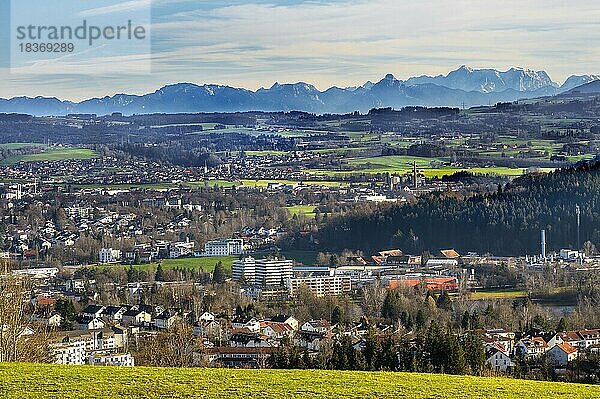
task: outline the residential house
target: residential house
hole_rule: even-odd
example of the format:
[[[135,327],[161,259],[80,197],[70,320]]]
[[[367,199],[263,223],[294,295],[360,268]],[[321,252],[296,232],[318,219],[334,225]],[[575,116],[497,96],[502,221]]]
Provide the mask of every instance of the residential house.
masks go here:
[[[514,352],[515,337],[515,333],[506,331],[502,329],[496,329],[492,330],[487,330],[483,333],[481,337],[483,342],[486,349],[497,348],[507,354],[510,354]]]
[[[578,349],[569,344],[570,343],[564,343],[560,343],[556,345],[548,351],[548,358],[555,364],[561,366],[565,366],[574,360],[578,358]]]
[[[268,347],[277,346],[272,344],[267,336],[256,333],[251,332],[246,329],[241,330],[233,330],[230,338],[229,339],[229,343],[231,347],[256,348],[264,348]]]
[[[580,348],[585,347],[585,343],[583,339],[577,331],[569,331],[565,332],[559,332],[554,335],[548,342],[548,346],[551,348],[558,344],[567,343],[574,347]]]
[[[98,318],[102,317],[102,314],[105,309],[105,307],[100,305],[95,305],[91,304],[93,305],[89,305],[79,313],[84,317],[93,318]]]
[[[144,310],[131,309],[123,314],[122,318],[122,322],[124,326],[147,326],[151,324],[152,320],[152,315]]]
[[[307,322],[303,324],[300,330],[303,332],[316,333],[323,334],[330,333],[333,329],[333,327],[328,320],[321,319],[323,320],[312,320]]]
[[[205,312],[197,319],[201,322],[207,322],[214,321],[215,319],[215,315],[209,312]]]
[[[158,329],[170,329],[174,324],[182,319],[181,315],[177,311],[168,309],[164,311],[160,314],[154,318],[154,326]]]
[[[322,332],[299,330],[294,336],[293,341],[294,345],[298,347],[307,349],[311,351],[320,351],[324,344],[332,341],[333,337],[333,333],[326,333]]]
[[[111,248],[102,248],[99,252],[99,263],[102,264],[108,264],[118,262],[121,260],[121,256],[122,256],[121,250],[119,250]]]
[[[193,332],[194,336],[199,337],[210,339],[214,339],[221,338],[223,334],[223,331],[220,323],[215,320],[210,321],[199,321],[194,324],[193,328]]]
[[[236,329],[240,330],[242,329],[246,329],[253,333],[256,333],[260,332],[261,324],[255,317],[251,317],[237,316],[232,322],[232,329]]]
[[[545,340],[541,337],[535,337],[533,338],[525,338],[520,340],[515,347],[515,351],[517,355],[522,357],[525,359],[531,359],[538,358],[545,354],[549,349],[548,345]]]
[[[75,318],[75,322],[79,330],[97,330],[105,328],[105,323],[98,317],[79,316]]]
[[[110,322],[121,322],[123,317],[123,315],[127,310],[127,308],[123,306],[107,306],[103,311],[101,315],[103,319],[104,319]]]
[[[55,328],[60,327],[61,324],[63,320],[62,316],[58,313],[57,312],[53,312],[53,313],[46,317],[42,317],[38,318],[38,320],[42,325]]]
[[[252,348],[228,347],[219,347],[217,348],[209,349],[206,355],[206,359],[211,366],[212,367],[243,368],[262,368],[266,367],[270,355],[274,352],[275,348],[266,347]]]
[[[177,242],[170,246],[169,257],[172,259],[188,256],[193,254],[195,245],[195,243],[187,241],[185,242]]]
[[[595,329],[591,330],[582,330],[578,332],[581,337],[582,337],[583,341],[583,345],[586,349],[596,345],[600,344],[600,330],[598,329]]]
[[[490,365],[494,371],[506,372],[514,366],[514,364],[512,360],[508,354],[498,348],[491,348],[486,351],[486,363]]]
[[[299,321],[295,318],[293,316],[283,315],[278,315],[274,317],[272,317],[270,321],[274,323],[284,323],[290,325],[296,332],[299,328]]]
[[[440,250],[440,255],[446,259],[458,259],[461,257],[459,253],[456,250],[452,249],[447,249],[443,250]]]
[[[261,333],[271,339],[279,340],[288,337],[292,337],[295,331],[289,324],[283,323],[265,322],[263,327],[261,329]]]

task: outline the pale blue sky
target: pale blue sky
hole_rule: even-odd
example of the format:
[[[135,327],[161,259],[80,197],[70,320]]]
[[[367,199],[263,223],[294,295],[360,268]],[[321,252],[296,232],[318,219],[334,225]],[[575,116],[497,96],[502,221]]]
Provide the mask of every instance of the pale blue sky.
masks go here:
[[[166,84],[181,82],[225,84],[253,89],[279,82],[307,81],[322,89],[333,85],[350,86],[381,78],[388,72],[402,79],[415,75],[445,73],[462,65],[503,69],[518,66],[547,71],[554,80],[561,82],[570,74],[600,73],[600,5],[588,0],[479,1],[471,0],[449,0],[410,1],[398,0],[276,1],[256,0],[252,1],[162,0],[91,1],[80,2],[91,10],[57,9],[57,14],[70,15],[74,21],[85,16],[104,22],[116,21],[131,13],[141,12],[152,4],[152,73],[136,73],[147,60],[147,55],[131,49],[123,49],[109,57],[101,51],[89,51],[48,66],[47,73],[31,75],[13,71],[10,75],[0,62],[0,97],[45,95],[76,100],[124,92],[139,94],[155,90]],[[0,56],[7,46],[0,31]],[[94,71],[91,75],[77,71]],[[21,2],[41,0],[13,0]]]

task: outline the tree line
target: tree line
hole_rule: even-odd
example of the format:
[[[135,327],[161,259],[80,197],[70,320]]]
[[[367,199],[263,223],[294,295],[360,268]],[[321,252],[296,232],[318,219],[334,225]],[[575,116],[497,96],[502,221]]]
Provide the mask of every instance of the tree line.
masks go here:
[[[271,356],[269,360],[270,367],[278,369],[318,369],[374,371],[403,371],[410,372],[482,375],[487,370],[485,352],[482,341],[476,334],[470,332],[462,336],[455,334],[452,330],[443,328],[433,321],[428,329],[410,340],[398,340],[395,335],[378,336],[373,328],[369,328],[367,335],[356,342],[348,335],[343,335],[330,347],[322,350],[312,357],[307,349],[286,345],[280,346]]]

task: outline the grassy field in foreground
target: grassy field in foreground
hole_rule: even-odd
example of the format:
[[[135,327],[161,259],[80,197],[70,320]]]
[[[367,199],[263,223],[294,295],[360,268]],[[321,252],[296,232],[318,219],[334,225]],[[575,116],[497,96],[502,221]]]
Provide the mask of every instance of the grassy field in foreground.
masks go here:
[[[498,290],[494,291],[486,291],[472,292],[470,298],[473,300],[479,300],[502,299],[512,299],[523,298],[527,296],[527,292],[520,290]]]
[[[50,149],[42,153],[23,155],[15,156],[7,158],[2,161],[3,164],[15,164],[21,162],[50,161],[69,160],[80,160],[91,159],[98,156],[96,152],[90,149],[74,148],[65,148],[61,149]]]
[[[42,398],[74,399],[79,398],[109,399],[148,398],[344,398],[409,398],[413,399],[436,398],[538,398],[599,398],[600,386],[592,386],[515,380],[496,378],[484,378],[396,373],[370,373],[354,372],[199,369],[114,368],[15,364],[1,364],[0,369],[0,397],[13,399]]]

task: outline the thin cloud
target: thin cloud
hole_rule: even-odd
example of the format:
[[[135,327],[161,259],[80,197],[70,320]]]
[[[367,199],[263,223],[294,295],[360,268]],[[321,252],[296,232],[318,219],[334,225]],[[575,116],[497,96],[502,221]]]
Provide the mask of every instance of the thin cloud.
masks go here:
[[[347,0],[343,1],[261,0],[220,2],[207,0],[154,0],[152,4],[155,18],[152,25],[153,75],[138,78],[95,81],[94,87],[88,87],[84,78],[75,75],[68,82],[62,81],[54,87],[57,91],[75,93],[83,87],[97,95],[134,88],[156,88],[163,84],[181,81],[226,84],[252,89],[278,82],[307,81],[322,89],[332,86],[352,86],[393,73],[400,78],[424,74],[435,75],[444,73],[463,64],[502,69],[518,66],[547,71],[555,81],[563,81],[569,74],[597,73],[600,60],[600,8],[592,2],[583,0],[564,1],[560,0],[507,0],[501,3],[476,0],[430,0],[422,2],[398,0]],[[137,0],[84,12],[98,15],[132,10],[147,2]],[[7,78],[0,77],[0,96],[13,89],[29,90],[34,94],[40,88],[23,81],[11,85],[1,85]]]
[[[125,2],[103,7],[94,8],[82,11],[77,16],[85,18],[119,13],[128,12],[147,9],[150,10],[151,4],[151,0],[133,0]]]

